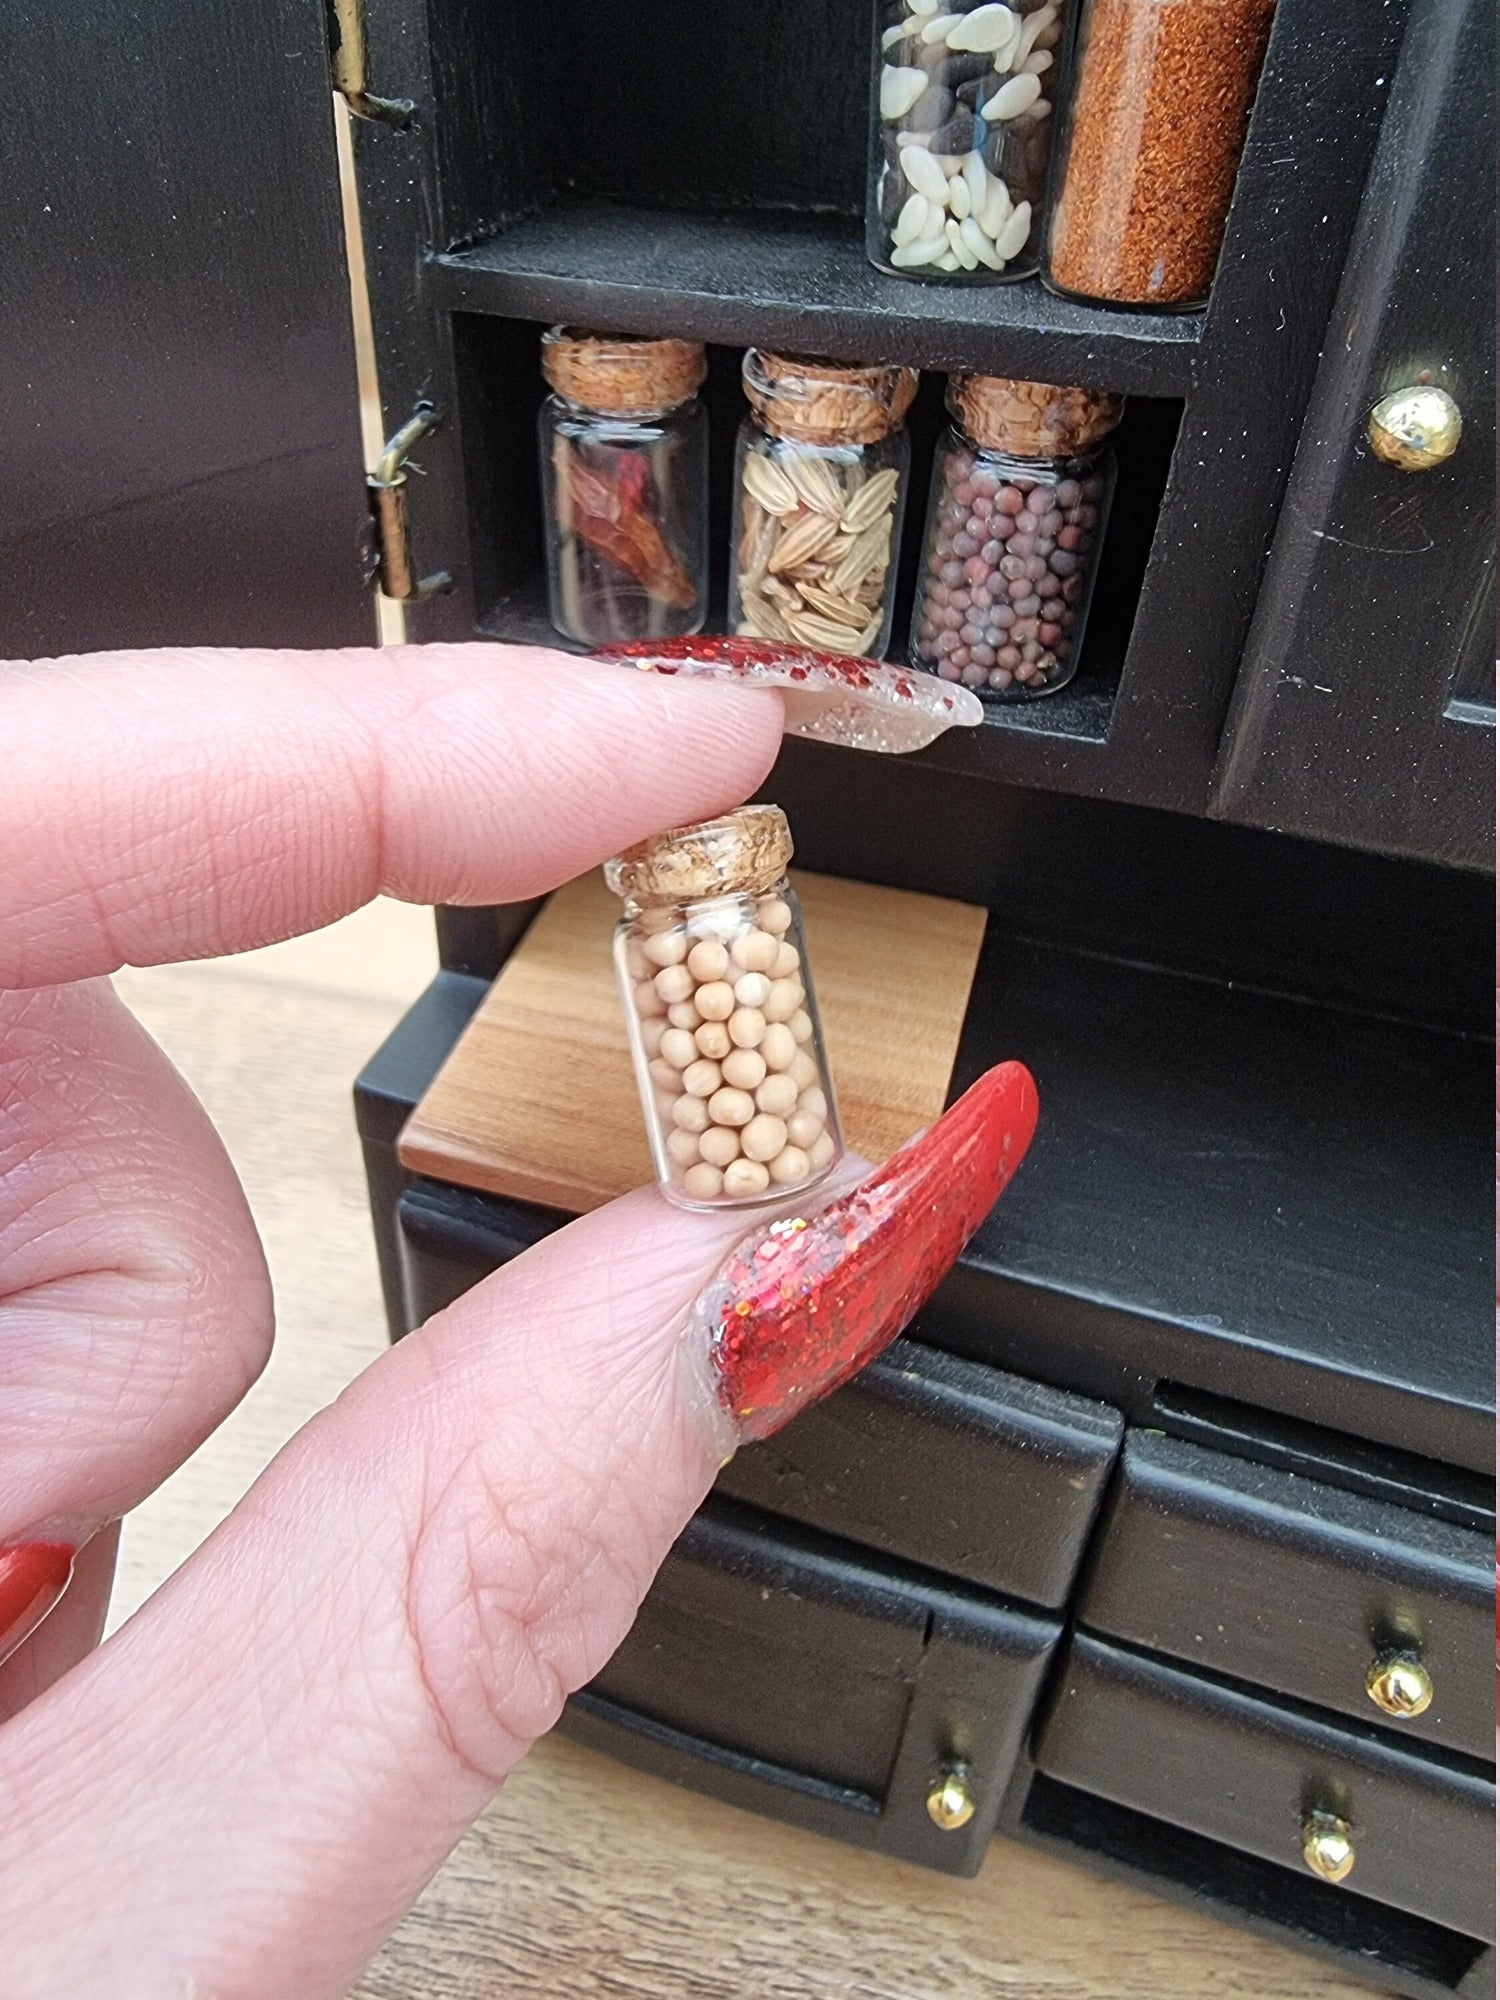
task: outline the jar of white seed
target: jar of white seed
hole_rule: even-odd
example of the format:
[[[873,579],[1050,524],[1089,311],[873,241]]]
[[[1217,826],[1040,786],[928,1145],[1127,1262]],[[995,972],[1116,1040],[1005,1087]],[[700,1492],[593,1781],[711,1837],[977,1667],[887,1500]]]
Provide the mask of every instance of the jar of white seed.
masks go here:
[[[740,427],[735,459],[729,626],[734,634],[850,657],[883,655],[889,642],[911,450],[903,423],[919,383],[915,370],[899,365],[861,365],[752,349],[743,356],[742,379],[749,410]]]
[[[635,1069],[658,1179],[671,1200],[692,1208],[746,1205],[794,1194],[823,1179],[841,1155],[842,1145],[797,898],[786,877],[793,846],[785,815],[775,806],[757,805],[718,819],[656,835],[606,864],[606,879],[625,905],[614,944]]]

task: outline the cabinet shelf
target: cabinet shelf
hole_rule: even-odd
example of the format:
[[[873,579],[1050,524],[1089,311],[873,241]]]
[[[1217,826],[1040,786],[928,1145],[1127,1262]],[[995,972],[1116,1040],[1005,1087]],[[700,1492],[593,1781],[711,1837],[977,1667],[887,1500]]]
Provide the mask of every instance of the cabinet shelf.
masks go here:
[[[565,321],[646,334],[665,331],[710,342],[779,346],[855,358],[875,357],[932,370],[963,368],[1104,386],[1135,394],[1176,397],[1191,389],[1204,316],[1116,312],[1054,297],[1036,280],[989,287],[926,286],[886,276],[867,264],[858,224],[842,216],[759,211],[699,213],[586,200],[550,206],[468,249],[434,257],[430,267],[438,301],[450,309],[540,321]]]

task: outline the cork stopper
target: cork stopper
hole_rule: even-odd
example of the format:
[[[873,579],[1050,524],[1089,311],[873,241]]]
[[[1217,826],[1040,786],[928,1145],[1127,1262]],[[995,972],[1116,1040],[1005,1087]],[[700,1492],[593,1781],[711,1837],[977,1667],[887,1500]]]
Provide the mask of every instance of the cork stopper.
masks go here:
[[[745,395],[764,427],[776,437],[819,445],[869,445],[900,429],[917,390],[917,371],[903,366],[846,364],[817,357],[782,355],[752,348],[743,356],[742,375]]]
[[[774,805],[753,805],[721,818],[668,830],[638,843],[604,865],[608,886],[624,900],[638,904],[687,903],[730,894],[762,894],[776,887],[785,875],[794,851],[786,815]]]
[[[608,415],[642,414],[673,408],[693,397],[706,376],[706,358],[703,344],[671,338],[641,339],[554,326],[542,336],[542,371],[550,387],[572,404]]]
[[[1023,458],[1062,459],[1077,455],[1115,429],[1123,414],[1124,398],[1113,392],[976,374],[954,374],[949,377],[947,405],[970,439],[979,446]]]

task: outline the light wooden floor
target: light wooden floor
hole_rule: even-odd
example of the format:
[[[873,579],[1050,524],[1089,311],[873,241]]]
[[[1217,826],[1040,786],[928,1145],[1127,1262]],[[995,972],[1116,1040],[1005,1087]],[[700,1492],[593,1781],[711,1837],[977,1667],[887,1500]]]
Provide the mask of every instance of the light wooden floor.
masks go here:
[[[358,1987],[359,2000],[661,2000],[958,2000],[1357,2000],[1369,1990],[1246,1936],[1000,1842],[976,1882],[958,1883],[782,1828],[634,1774],[558,1740],[535,1750]],[[116,1616],[124,1616],[207,1534],[282,1441],[383,1348],[382,1320],[350,1102],[352,1078],[435,964],[428,913],[381,903],[321,935],[231,961],[121,975],[117,985],[202,1095],[236,1159],[269,1250],[281,1315],[277,1354],[237,1415],[126,1526]]]

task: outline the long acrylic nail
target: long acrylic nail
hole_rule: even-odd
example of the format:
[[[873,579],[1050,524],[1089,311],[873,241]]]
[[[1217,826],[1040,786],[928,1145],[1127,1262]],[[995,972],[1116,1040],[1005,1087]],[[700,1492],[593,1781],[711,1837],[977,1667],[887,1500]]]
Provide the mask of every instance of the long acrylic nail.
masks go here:
[[[899,754],[924,748],[952,726],[975,727],[984,719],[984,707],[972,690],[871,658],[845,658],[808,649],[732,637],[698,637],[627,642],[598,649],[594,656],[659,674],[718,679],[781,690],[788,733],[851,748]]]
[[[926,1132],[905,1146],[859,1184],[826,1202],[771,1222],[745,1238],[726,1259],[693,1307],[688,1336],[710,1359],[721,1403],[742,1442],[779,1429],[805,1405],[847,1381],[902,1332],[938,1285],[1010,1180],[1032,1137],[1037,1117],[1036,1086],[1024,1066],[1010,1061],[989,1071]]]
[[[72,1544],[38,1541],[0,1549],[0,1663],[16,1650],[35,1630],[63,1596],[72,1575],[76,1549]]]

